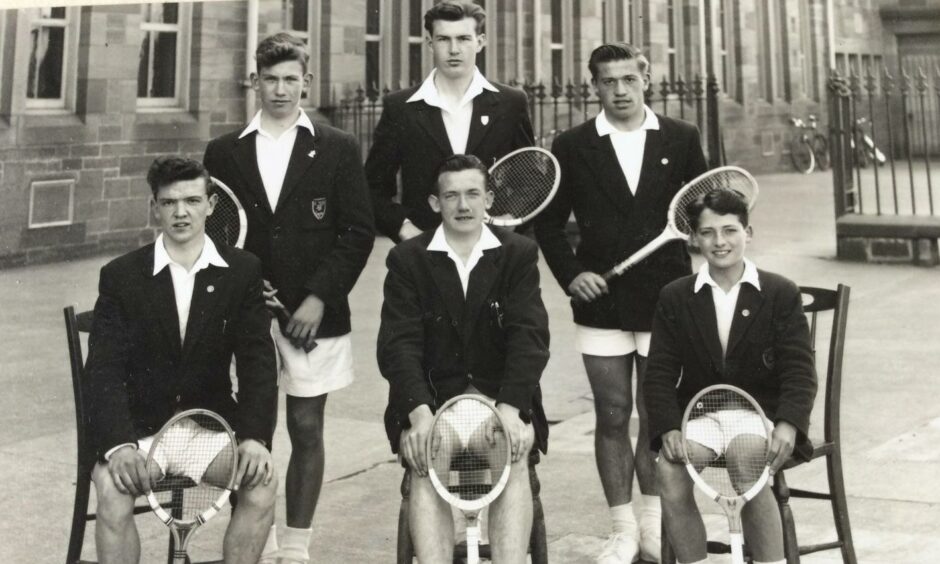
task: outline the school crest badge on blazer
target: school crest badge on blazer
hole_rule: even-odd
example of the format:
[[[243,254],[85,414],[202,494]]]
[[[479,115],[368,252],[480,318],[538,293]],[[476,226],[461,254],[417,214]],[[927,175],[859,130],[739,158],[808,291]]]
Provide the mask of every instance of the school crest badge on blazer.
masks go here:
[[[312,211],[313,215],[318,221],[323,219],[326,212],[327,198],[314,198],[311,203]]]

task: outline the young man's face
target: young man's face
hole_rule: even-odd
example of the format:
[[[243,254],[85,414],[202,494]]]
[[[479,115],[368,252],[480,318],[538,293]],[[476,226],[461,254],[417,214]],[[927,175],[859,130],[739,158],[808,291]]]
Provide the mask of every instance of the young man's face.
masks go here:
[[[465,18],[458,21],[437,20],[433,22],[431,35],[427,40],[432,52],[434,65],[438,72],[451,79],[465,78],[471,76],[475,67],[476,56],[483,48],[485,44],[485,34],[477,34],[476,21],[472,18]]]
[[[639,126],[644,118],[644,93],[649,85],[649,74],[641,71],[639,67],[639,61],[635,58],[630,59],[619,59],[598,64],[597,76],[592,81],[605,113],[612,122],[628,122]]]
[[[701,250],[708,263],[711,272],[722,271],[731,272],[742,265],[746,248],[751,239],[752,231],[750,226],[745,227],[741,222],[738,216],[733,214],[721,215],[706,207],[702,212],[699,218],[698,225],[693,235],[694,242]]]
[[[437,194],[430,195],[428,200],[431,207],[435,212],[440,213],[445,231],[457,234],[463,234],[472,233],[480,230],[484,219],[485,211],[491,206],[493,194],[487,190],[485,179],[481,171],[473,169],[454,172],[445,172],[439,177]]]
[[[152,207],[155,219],[162,230],[165,238],[178,245],[182,245],[202,236],[204,232],[206,217],[212,213],[217,197],[213,194],[210,198],[207,194],[206,180],[201,177],[196,179],[179,181],[160,187],[152,202]]]
[[[286,119],[296,116],[303,92],[308,88],[312,79],[312,75],[304,72],[304,68],[301,62],[294,60],[288,60],[276,64],[272,66],[259,69],[258,73],[252,75],[252,86],[259,96],[263,112],[274,119]]]

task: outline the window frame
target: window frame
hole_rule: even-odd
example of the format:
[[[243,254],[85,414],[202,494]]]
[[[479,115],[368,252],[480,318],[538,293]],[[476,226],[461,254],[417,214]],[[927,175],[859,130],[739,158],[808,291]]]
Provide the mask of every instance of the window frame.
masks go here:
[[[56,25],[50,27],[59,27],[64,28],[61,85],[60,97],[54,99],[44,98],[30,98],[28,94],[29,65],[32,54],[30,38],[34,25],[38,22],[41,28],[44,21],[52,18],[35,17],[35,14],[41,14],[42,7],[20,9],[25,23],[21,29],[21,40],[17,44],[25,46],[23,83],[24,87],[22,92],[24,112],[34,114],[59,114],[72,112],[75,101],[79,34],[78,30],[81,14],[81,6],[48,6],[49,10],[60,7],[65,10],[65,18],[55,18]]]
[[[157,23],[145,21],[145,12],[152,4],[141,4],[141,23],[140,27],[141,39],[148,33],[161,33],[176,32],[176,63],[175,93],[173,97],[136,97],[136,106],[139,111],[176,111],[188,109],[188,89],[190,75],[192,2],[177,2],[178,15],[176,24]],[[150,45],[150,71],[153,67],[153,50],[154,40],[151,34]],[[152,71],[148,76],[152,82]]]

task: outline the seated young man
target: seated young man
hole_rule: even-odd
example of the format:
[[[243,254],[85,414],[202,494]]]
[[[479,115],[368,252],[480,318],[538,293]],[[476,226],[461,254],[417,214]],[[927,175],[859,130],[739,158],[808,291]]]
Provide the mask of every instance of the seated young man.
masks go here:
[[[163,230],[154,243],[115,259],[102,268],[87,361],[90,425],[99,458],[92,474],[98,498],[96,546],[100,563],[128,564],[140,561],[140,542],[133,515],[135,498],[150,491],[152,481],[145,464],[151,439],[177,411],[200,407],[217,412],[231,424],[238,439],[238,508],[233,513],[223,543],[225,563],[256,563],[274,516],[276,481],[269,448],[276,409],[276,381],[274,347],[270,335],[270,318],[265,306],[260,261],[249,253],[213,242],[204,232],[206,217],[212,213],[217,198],[211,191],[206,170],[198,161],[174,157],[158,158],[148,172],[154,219]],[[233,352],[237,361],[238,401],[233,400],[229,371]],[[192,470],[194,478],[212,482],[213,465]]]
[[[505,420],[513,454],[508,486],[490,507],[489,533],[494,563],[525,563],[532,521],[532,502],[527,465],[528,453],[533,444],[545,453],[548,430],[538,383],[549,356],[548,317],[540,296],[537,245],[521,235],[483,225],[484,213],[494,197],[487,189],[488,169],[477,157],[457,154],[445,160],[438,171],[435,192],[427,196],[431,208],[442,217],[442,225],[396,246],[388,255],[377,355],[381,373],[389,382],[389,403],[385,416],[386,428],[393,452],[400,453],[411,469],[410,530],[419,562],[451,562],[454,538],[451,508],[436,493],[428,477],[425,447],[434,411],[450,398],[463,393],[479,393],[493,400]]]
[[[807,324],[798,287],[784,277],[757,269],[744,255],[752,234],[746,202],[737,192],[718,189],[694,201],[688,209],[693,228],[692,240],[701,250],[706,261],[697,274],[678,279],[662,290],[654,318],[645,394],[649,416],[652,449],[661,453],[656,467],[662,491],[662,505],[668,537],[680,564],[707,562],[706,531],[693,497],[692,482],[683,465],[686,448],[703,449],[702,444],[684,444],[679,428],[684,408],[695,394],[707,386],[723,382],[742,388],[755,398],[773,423],[769,461],[773,473],[796,451],[796,456],[805,456],[810,446],[806,436],[817,383]],[[782,528],[776,503],[768,485],[742,509],[744,535],[756,563],[784,562]]]

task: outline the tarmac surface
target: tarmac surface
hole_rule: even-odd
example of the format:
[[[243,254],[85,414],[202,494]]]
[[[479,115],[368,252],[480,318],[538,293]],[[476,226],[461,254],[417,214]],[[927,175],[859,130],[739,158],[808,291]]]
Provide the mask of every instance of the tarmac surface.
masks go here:
[[[762,194],[752,221],[756,233],[748,254],[762,268],[784,274],[801,284],[832,288],[841,282],[852,287],[844,370],[842,445],[852,527],[860,563],[940,563],[940,401],[940,380],[937,376],[940,305],[939,270],[905,265],[882,265],[836,262],[830,175],[817,173],[758,176]],[[98,257],[79,261],[0,271],[0,387],[0,507],[7,516],[0,525],[0,563],[61,563],[67,547],[74,488],[75,460],[75,423],[62,308],[74,303],[80,311],[94,306],[99,268],[112,257]],[[394,562],[401,468],[390,453],[381,422],[388,387],[377,371],[374,353],[389,240],[380,239],[351,298],[357,378],[349,388],[331,394],[326,406],[326,477],[315,519],[311,553],[316,563]],[[552,357],[542,379],[546,410],[552,423],[549,453],[539,466],[551,562],[591,563],[608,532],[609,521],[593,458],[593,412],[590,391],[579,356],[572,349],[573,327],[566,298],[542,263],[543,294],[550,316]],[[801,541],[820,541],[833,532],[828,503],[797,500],[793,504]],[[136,518],[143,541],[143,562],[165,562],[167,530],[149,513]],[[196,534],[189,553],[196,558],[218,558],[227,511]],[[819,461],[786,474],[792,488],[825,485],[825,466]],[[289,449],[282,399],[274,451],[282,485]],[[711,537],[727,537],[724,517],[708,502],[704,504]],[[804,557],[804,562],[840,562],[837,550]],[[94,524],[88,525],[83,556],[94,559]],[[821,393],[813,419],[816,433],[821,434]],[[284,523],[282,486],[276,522]]]

